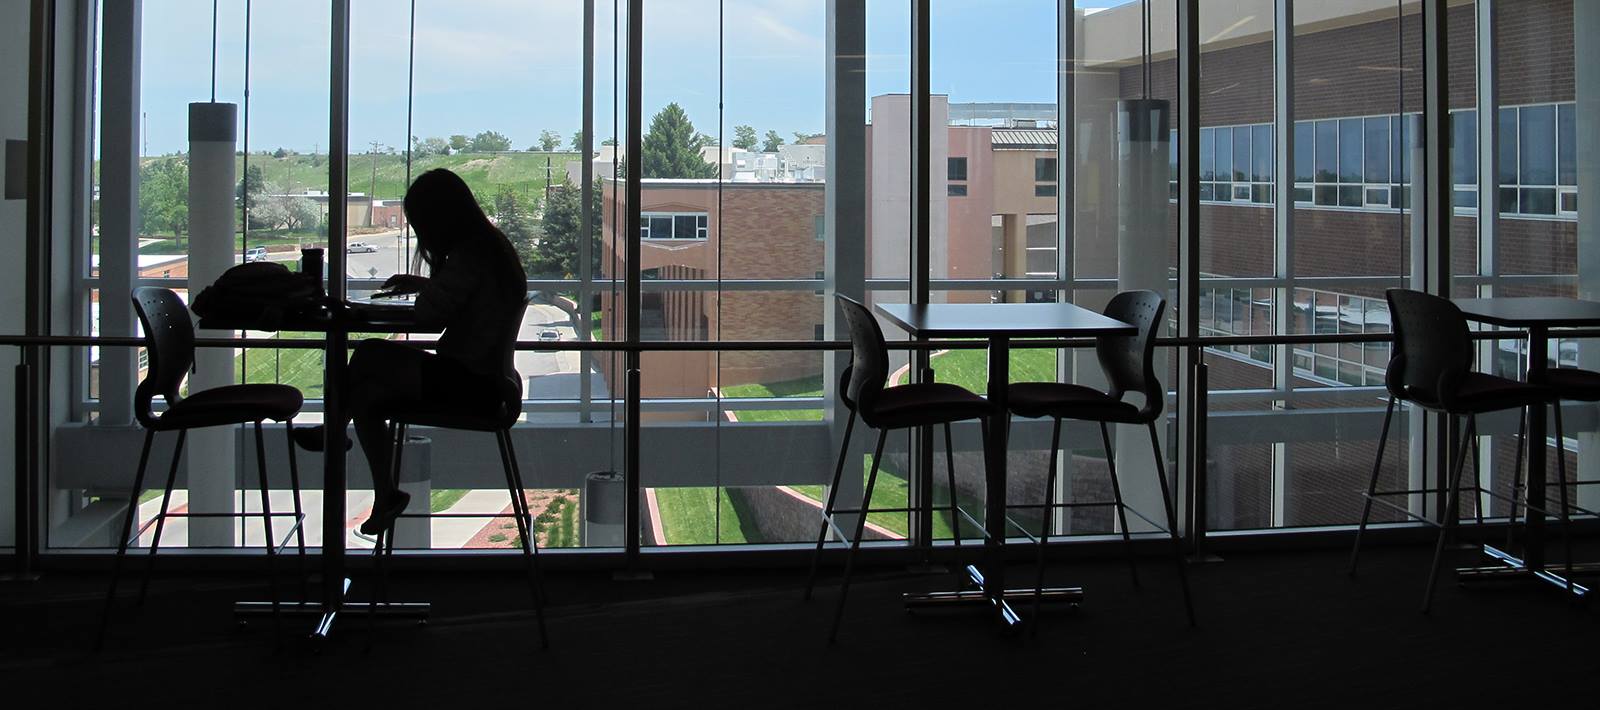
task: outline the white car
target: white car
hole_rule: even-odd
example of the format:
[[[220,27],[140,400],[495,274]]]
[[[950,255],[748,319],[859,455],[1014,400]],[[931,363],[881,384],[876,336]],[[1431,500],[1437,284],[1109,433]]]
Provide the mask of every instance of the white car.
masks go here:
[[[347,245],[347,253],[375,253],[379,249],[371,243],[359,242],[352,242]]]
[[[560,333],[554,329],[544,329],[539,332],[537,336],[540,341],[545,342],[555,342],[560,340]]]
[[[254,247],[249,249],[244,253],[243,262],[263,261],[267,260],[267,251],[265,247]]]

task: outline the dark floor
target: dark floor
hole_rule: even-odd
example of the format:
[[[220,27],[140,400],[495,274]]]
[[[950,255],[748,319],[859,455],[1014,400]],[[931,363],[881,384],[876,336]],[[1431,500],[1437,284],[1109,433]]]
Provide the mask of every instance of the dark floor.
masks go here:
[[[872,568],[859,573],[838,645],[824,643],[837,588],[825,585],[810,604],[799,600],[803,574],[760,571],[662,573],[652,582],[615,582],[602,573],[554,573],[549,576],[551,650],[538,652],[524,586],[508,574],[397,575],[395,597],[432,600],[435,614],[426,626],[393,621],[380,626],[370,653],[363,618],[348,619],[319,654],[294,637],[275,647],[270,621],[237,627],[229,611],[233,599],[261,596],[263,586],[226,577],[159,577],[143,612],[132,612],[131,595],[103,653],[88,654],[103,580],[97,576],[53,572],[32,585],[0,584],[1,676],[11,699],[25,682],[55,707],[329,707],[354,701],[374,707],[649,707],[896,707],[964,702],[967,707],[1274,707],[1416,708],[1559,700],[1568,690],[1583,707],[1595,707],[1594,672],[1600,667],[1595,609],[1570,604],[1552,589],[1524,584],[1460,587],[1447,579],[1430,616],[1418,612],[1429,547],[1370,549],[1358,580],[1344,576],[1342,550],[1233,554],[1223,563],[1192,568],[1200,626],[1186,626],[1174,570],[1160,558],[1144,560],[1138,589],[1119,560],[1056,564],[1050,580],[1087,586],[1083,608],[1046,615],[1037,637],[1000,635],[985,615],[907,615],[898,594],[946,587],[951,577]]]

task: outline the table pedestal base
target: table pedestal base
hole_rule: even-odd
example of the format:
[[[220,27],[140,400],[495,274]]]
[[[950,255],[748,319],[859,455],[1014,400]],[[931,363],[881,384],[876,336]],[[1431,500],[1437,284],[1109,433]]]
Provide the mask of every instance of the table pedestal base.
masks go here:
[[[1569,592],[1574,599],[1588,600],[1590,590],[1583,585],[1573,582],[1550,568],[1530,569],[1523,560],[1492,546],[1485,545],[1482,551],[1497,564],[1475,567],[1465,567],[1456,569],[1460,583],[1520,580],[1533,580],[1543,582]],[[1574,575],[1600,572],[1600,564],[1594,563],[1575,564],[1571,566]]]
[[[1004,626],[1010,628],[1020,625],[1023,619],[1011,606],[1012,602],[1032,602],[1036,595],[1036,590],[1030,588],[1006,589],[996,596],[984,588],[984,576],[976,566],[968,565],[966,569],[969,578],[977,589],[903,594],[903,602],[908,610],[935,608],[970,607],[993,609]],[[1056,587],[1044,589],[1039,595],[1043,602],[1071,604],[1075,607],[1083,601],[1084,591],[1082,587]]]
[[[333,607],[321,602],[279,602],[279,614],[288,618],[317,618],[318,622],[311,635],[312,640],[325,640],[331,635],[334,622],[342,611],[358,616],[373,611],[378,615],[387,618],[414,619],[424,623],[430,614],[431,604],[424,602],[383,602],[376,604],[374,609],[363,603],[343,603]],[[241,624],[253,619],[271,618],[274,614],[272,601],[245,601],[235,603],[234,611]],[[342,584],[343,595],[347,595],[352,583],[347,577]]]

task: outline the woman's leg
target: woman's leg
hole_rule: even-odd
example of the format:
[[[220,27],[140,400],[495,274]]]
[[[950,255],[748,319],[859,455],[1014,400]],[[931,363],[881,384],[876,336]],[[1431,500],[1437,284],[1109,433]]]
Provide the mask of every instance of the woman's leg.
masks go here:
[[[373,508],[376,514],[393,506],[396,489],[390,475],[391,449],[385,410],[395,404],[421,401],[422,362],[433,355],[425,351],[387,340],[370,339],[361,342],[355,350],[347,373],[346,410],[354,424],[355,432],[373,475],[375,500]]]

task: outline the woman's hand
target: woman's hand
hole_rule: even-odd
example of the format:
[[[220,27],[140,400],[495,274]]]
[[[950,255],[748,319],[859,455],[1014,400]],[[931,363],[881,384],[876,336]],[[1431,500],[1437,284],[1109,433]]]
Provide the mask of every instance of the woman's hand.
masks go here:
[[[381,287],[381,294],[387,296],[414,294],[420,292],[428,282],[428,277],[410,274],[395,274],[388,278]]]

